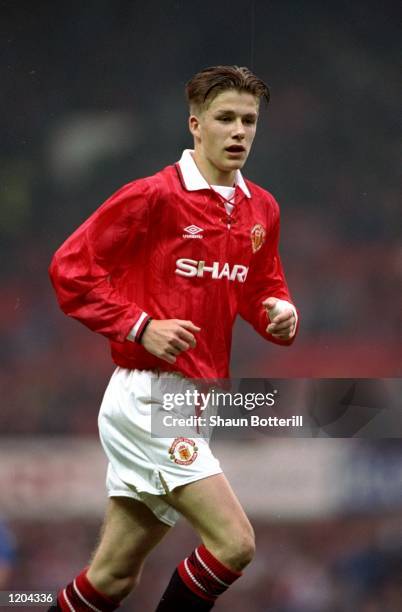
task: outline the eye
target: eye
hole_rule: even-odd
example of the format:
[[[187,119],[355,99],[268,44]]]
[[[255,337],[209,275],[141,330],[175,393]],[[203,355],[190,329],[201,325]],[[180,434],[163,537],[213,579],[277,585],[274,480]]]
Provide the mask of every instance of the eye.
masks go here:
[[[256,122],[257,121],[253,118],[246,118],[245,120],[244,118],[244,123],[248,125],[254,125]]]
[[[218,120],[223,122],[227,123],[231,121],[231,118],[228,116],[221,116],[223,117],[218,117]]]

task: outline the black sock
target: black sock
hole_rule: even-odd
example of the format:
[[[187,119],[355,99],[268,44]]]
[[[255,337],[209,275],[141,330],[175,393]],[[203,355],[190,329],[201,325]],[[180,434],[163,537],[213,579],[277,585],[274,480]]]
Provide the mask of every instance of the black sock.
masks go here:
[[[155,612],[178,612],[185,609],[194,612],[206,612],[212,609],[214,605],[215,601],[209,601],[200,597],[193,592],[185,585],[176,569],[174,572],[168,585]]]

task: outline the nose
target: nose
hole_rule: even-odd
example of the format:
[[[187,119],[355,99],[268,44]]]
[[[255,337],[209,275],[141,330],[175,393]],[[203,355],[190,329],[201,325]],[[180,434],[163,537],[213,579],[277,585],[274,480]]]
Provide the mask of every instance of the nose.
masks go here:
[[[233,137],[240,140],[245,138],[245,130],[244,125],[240,117],[235,123]]]

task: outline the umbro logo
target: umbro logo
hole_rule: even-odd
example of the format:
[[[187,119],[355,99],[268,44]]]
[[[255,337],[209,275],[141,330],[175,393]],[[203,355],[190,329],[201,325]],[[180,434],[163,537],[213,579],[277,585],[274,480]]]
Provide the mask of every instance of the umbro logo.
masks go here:
[[[184,229],[183,238],[196,239],[202,239],[203,237],[201,234],[204,230],[195,225],[191,225],[185,228]]]
[[[195,225],[191,225],[185,228],[184,229],[185,232],[192,235],[195,235],[203,231],[203,230]]]

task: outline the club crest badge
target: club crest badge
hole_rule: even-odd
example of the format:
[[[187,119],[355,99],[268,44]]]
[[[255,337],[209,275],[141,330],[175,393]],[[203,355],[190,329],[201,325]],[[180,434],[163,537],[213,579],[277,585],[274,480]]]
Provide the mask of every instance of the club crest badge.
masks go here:
[[[170,459],[179,465],[189,465],[194,462],[197,457],[198,453],[198,449],[194,441],[188,438],[182,437],[177,437],[173,442],[168,452],[169,452]]]
[[[251,231],[251,240],[253,253],[256,253],[262,246],[265,240],[266,232],[264,227],[260,224],[255,224]]]

